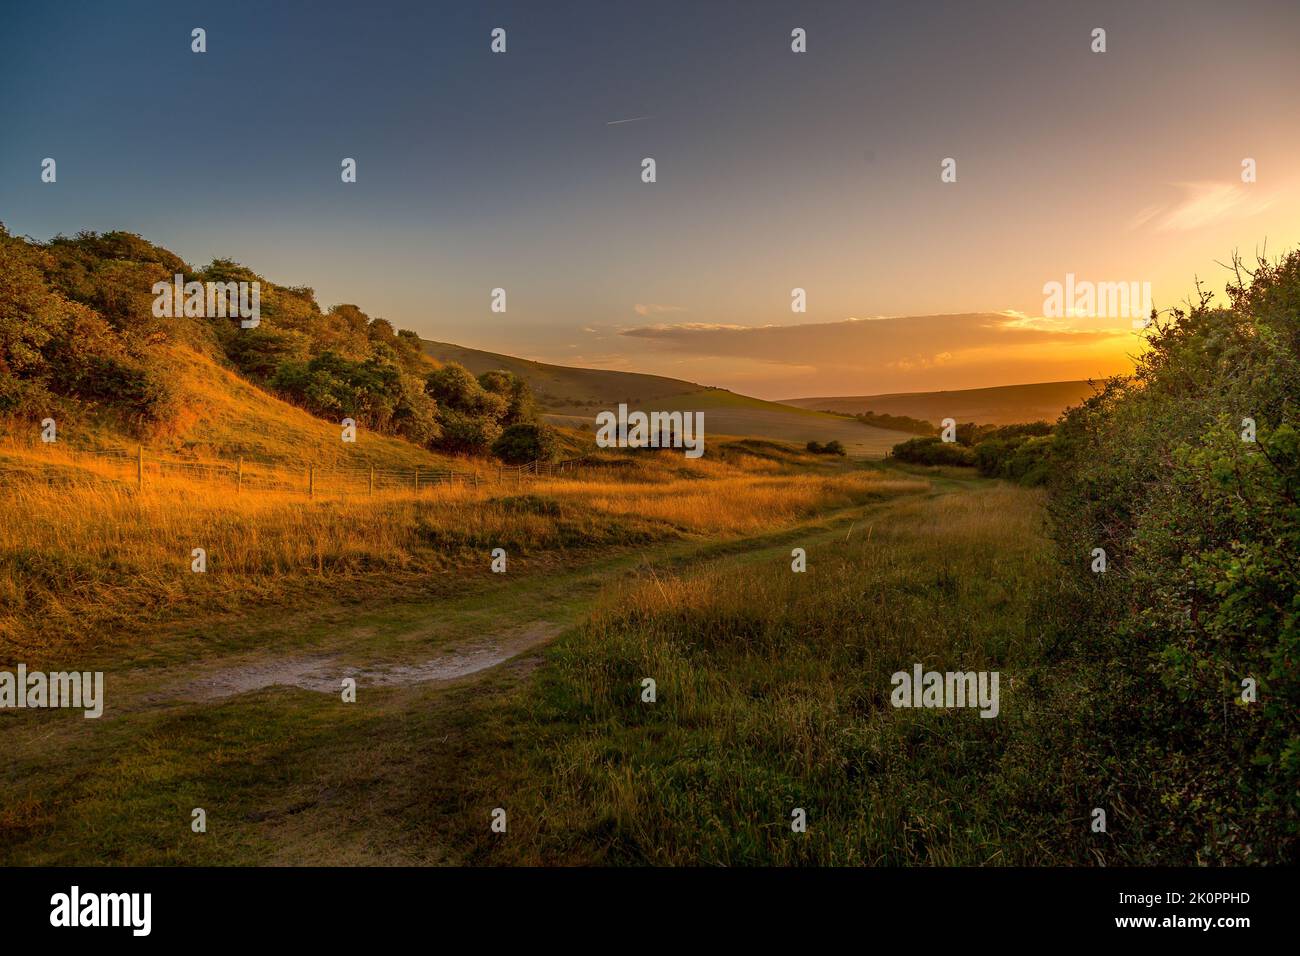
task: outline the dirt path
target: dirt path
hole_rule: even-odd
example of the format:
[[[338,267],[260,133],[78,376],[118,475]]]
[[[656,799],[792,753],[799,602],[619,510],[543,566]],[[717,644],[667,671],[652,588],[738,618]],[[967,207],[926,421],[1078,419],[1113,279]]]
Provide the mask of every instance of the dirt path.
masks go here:
[[[355,679],[358,689],[450,683],[483,673],[520,655],[544,646],[584,617],[596,593],[616,574],[638,576],[653,568],[665,572],[711,560],[759,560],[788,548],[791,540],[806,545],[842,536],[846,527],[850,533],[874,511],[892,505],[892,499],[825,515],[807,524],[745,539],[684,543],[608,562],[603,567],[585,568],[548,580],[531,595],[527,605],[515,608],[512,622],[502,625],[499,617],[501,601],[507,593],[517,600],[517,586],[496,595],[490,615],[480,606],[455,602],[409,608],[410,617],[366,616],[342,633],[328,626],[308,645],[289,650],[272,645],[168,665],[159,670],[132,669],[119,684],[111,716],[125,715],[140,706],[209,705],[269,688],[297,688],[324,694],[340,694],[344,677]],[[491,621],[491,626],[481,633],[477,625]]]
[[[544,621],[538,621],[442,649],[432,657],[414,662],[378,663],[364,667],[349,665],[340,656],[320,655],[266,659],[224,668],[164,692],[160,696],[190,702],[207,702],[275,686],[289,686],[325,693],[339,693],[344,678],[354,678],[358,687],[397,686],[457,680],[494,666],[550,641],[564,629],[562,625]]]

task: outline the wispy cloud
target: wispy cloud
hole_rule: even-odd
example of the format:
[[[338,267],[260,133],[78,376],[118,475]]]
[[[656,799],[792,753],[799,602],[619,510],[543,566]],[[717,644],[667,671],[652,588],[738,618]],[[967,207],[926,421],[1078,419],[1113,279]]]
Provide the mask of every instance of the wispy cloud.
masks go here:
[[[647,303],[637,303],[633,307],[636,314],[642,316],[647,316],[657,314],[685,312],[686,308],[681,306],[665,304]]]
[[[609,121],[605,123],[606,126],[610,126],[636,122],[653,118],[651,115],[645,115],[643,116],[639,116]]]
[[[1149,205],[1138,212],[1129,223],[1129,229],[1138,229],[1152,223],[1157,231],[1189,231],[1225,221],[1244,218],[1261,213],[1273,205],[1274,197],[1255,184],[1214,182],[1192,182],[1174,184],[1183,194],[1177,202]]]

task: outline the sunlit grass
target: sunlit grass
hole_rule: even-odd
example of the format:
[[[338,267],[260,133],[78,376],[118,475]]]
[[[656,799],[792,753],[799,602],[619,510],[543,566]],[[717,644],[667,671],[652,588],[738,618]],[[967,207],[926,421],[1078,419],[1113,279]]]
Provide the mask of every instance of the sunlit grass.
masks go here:
[[[95,643],[103,636],[206,611],[229,611],[248,603],[289,602],[346,585],[352,593],[427,587],[438,578],[487,574],[492,548],[504,548],[512,561],[542,553],[625,547],[681,536],[741,534],[779,526],[822,511],[923,487],[867,471],[771,476],[772,461],[740,454],[724,461],[691,462],[664,454],[634,457],[627,468],[571,472],[571,476],[496,482],[491,468],[480,468],[480,482],[414,486],[381,482],[370,495],[364,477],[319,473],[314,497],[308,497],[305,473],[293,468],[251,470],[241,493],[227,471],[200,466],[182,471],[147,470],[142,490],[136,486],[136,463],[46,450],[28,455],[9,447],[2,463],[13,478],[0,510],[0,659]],[[192,551],[206,551],[206,572],[191,571]]]
[[[655,574],[610,590],[586,626],[554,648],[538,694],[517,702],[513,739],[529,741],[514,764],[467,785],[471,790],[512,796],[512,840],[473,842],[483,861],[518,863],[787,864],[977,863],[1083,859],[1085,826],[1069,831],[1072,809],[1048,763],[1070,722],[1053,718],[1046,697],[1024,693],[1043,672],[1045,639],[1035,608],[1056,585],[1037,491],[983,482],[957,494],[897,500],[843,534],[820,534],[807,541],[808,572],[794,574],[784,552],[751,563],[724,562],[679,574]],[[918,662],[933,670],[998,670],[1002,676],[1000,717],[986,720],[973,711],[898,710],[889,705],[890,676]],[[795,806],[807,810],[809,832],[796,835],[789,826]],[[656,681],[656,702],[642,701],[643,679]]]

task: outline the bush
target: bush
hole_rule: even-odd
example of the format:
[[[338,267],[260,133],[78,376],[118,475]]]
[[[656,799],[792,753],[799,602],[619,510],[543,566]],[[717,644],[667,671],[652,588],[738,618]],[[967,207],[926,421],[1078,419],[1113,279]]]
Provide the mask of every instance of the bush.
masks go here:
[[[1263,262],[1228,287],[1230,309],[1210,308],[1210,296],[1147,329],[1149,346],[1132,379],[1112,379],[1093,397],[1067,412],[1051,441],[1050,511],[1062,561],[1074,582],[1073,641],[1109,675],[1112,687],[1095,719],[1124,736],[1108,743],[1104,761],[1113,804],[1124,805],[1129,840],[1160,849],[1159,861],[1211,863],[1296,863],[1300,855],[1300,565],[1300,437],[1293,418],[1300,401],[1300,251],[1275,264]],[[1090,556],[1097,547],[1106,551],[1107,571],[1093,574]],[[1257,702],[1243,702],[1243,680],[1256,681]]]
[[[83,233],[42,244],[11,236],[0,224],[0,373],[0,409],[42,415],[58,406],[62,415],[107,412],[135,430],[164,426],[178,417],[180,384],[171,368],[166,346],[177,343],[231,364],[249,379],[269,385],[312,413],[337,421],[347,415],[377,431],[394,432],[422,444],[439,440],[441,433],[436,406],[420,378],[430,367],[413,332],[397,332],[384,319],[372,319],[354,305],[340,305],[323,315],[311,289],[277,286],[231,260],[217,259],[198,272],[171,253],[127,232]],[[198,282],[260,282],[262,325],[243,330],[238,321],[152,315],[152,285],[179,274]],[[505,415],[513,394],[487,396],[482,403],[492,414]]]
[[[478,380],[484,391],[500,396],[507,403],[501,424],[508,426],[533,422],[537,416],[536,404],[531,390],[526,381],[509,371],[499,370],[484,373],[479,376]]]
[[[846,451],[841,442],[837,440],[832,440],[824,444],[814,441],[809,441],[805,446],[807,451],[816,454],[845,456]]]
[[[975,464],[982,475],[1013,480],[1026,485],[1036,486],[1045,484],[1048,477],[1051,447],[1051,438],[1046,435],[1037,436],[1017,435],[1013,433],[1013,437],[994,437],[985,439],[975,446],[973,450]]]
[[[536,410],[531,392],[524,380],[505,370],[487,372],[476,379],[465,367],[450,361],[427,376],[424,388],[438,403],[438,420],[441,436],[436,443],[441,449],[459,453],[486,454],[502,434],[503,428],[534,423]]]
[[[469,412],[477,409],[478,400],[483,390],[472,374],[465,367],[453,362],[449,362],[428,375],[426,379],[426,392],[436,400],[440,407],[461,412]]]
[[[975,464],[974,451],[960,444],[943,442],[939,437],[927,436],[912,439],[894,446],[892,456],[900,461],[925,465],[946,465],[969,466]]]
[[[546,425],[538,423],[521,423],[508,426],[491,446],[492,454],[508,464],[522,464],[534,461],[549,461],[554,458],[558,448],[558,443],[553,429]]]
[[[438,422],[441,429],[441,435],[437,443],[439,448],[450,453],[463,455],[486,456],[501,432],[500,427],[492,420],[456,411],[439,409]]]

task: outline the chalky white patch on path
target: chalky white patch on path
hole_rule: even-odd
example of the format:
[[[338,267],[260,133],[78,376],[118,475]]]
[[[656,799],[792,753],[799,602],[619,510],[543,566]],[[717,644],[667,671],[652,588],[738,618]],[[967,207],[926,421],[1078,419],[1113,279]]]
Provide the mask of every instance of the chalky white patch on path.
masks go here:
[[[358,688],[408,685],[455,680],[486,670],[551,640],[563,630],[563,625],[546,622],[536,622],[522,627],[481,638],[467,640],[428,659],[414,662],[382,663],[366,666],[343,663],[342,657],[318,655],[257,661],[221,669],[177,688],[175,696],[192,701],[211,701],[276,686],[289,686],[325,693],[339,693],[343,678],[355,678]]]

